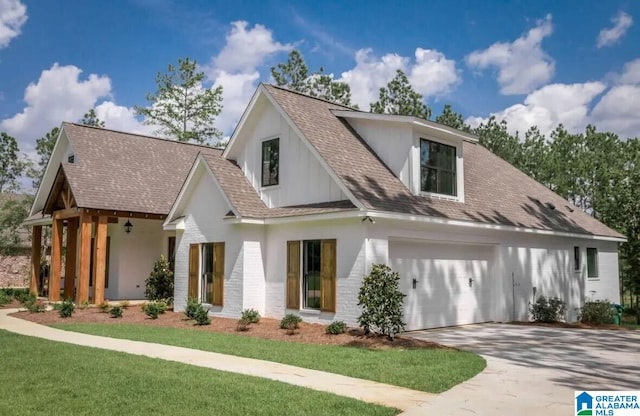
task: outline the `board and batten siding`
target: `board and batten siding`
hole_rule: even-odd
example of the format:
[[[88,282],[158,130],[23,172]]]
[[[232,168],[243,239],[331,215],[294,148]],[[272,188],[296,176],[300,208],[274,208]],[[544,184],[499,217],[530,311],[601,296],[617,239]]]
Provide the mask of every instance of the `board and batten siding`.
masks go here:
[[[360,313],[357,297],[365,272],[365,250],[364,237],[365,227],[358,218],[335,221],[322,221],[292,224],[268,225],[266,259],[267,268],[266,283],[266,316],[279,319],[287,313],[297,313],[307,322],[314,322],[328,324],[335,320],[342,320],[351,325],[357,325],[357,318]],[[287,309],[287,242],[292,241],[317,240],[332,240],[336,239],[336,312],[323,312],[315,310],[295,309]],[[299,260],[302,268],[302,255]],[[299,303],[302,307],[302,295]],[[302,274],[300,279],[302,283]]]
[[[177,233],[175,271],[175,307],[177,311],[185,310],[188,294],[189,245],[194,244],[224,242],[224,283],[223,306],[211,306],[210,314],[229,317],[239,317],[242,310],[246,308],[256,308],[260,313],[264,313],[264,264],[261,253],[264,246],[263,230],[260,226],[233,224],[222,220],[230,208],[225,201],[220,189],[211,177],[201,165],[194,175],[183,211],[177,215],[184,216],[185,230]]]
[[[253,118],[252,128],[246,130],[247,136],[240,138],[244,145],[236,161],[265,204],[270,208],[323,202],[344,200],[348,199],[338,185],[322,166],[306,145],[274,107],[263,98],[257,105]],[[261,187],[262,151],[262,141],[279,137],[279,184],[267,187]]]

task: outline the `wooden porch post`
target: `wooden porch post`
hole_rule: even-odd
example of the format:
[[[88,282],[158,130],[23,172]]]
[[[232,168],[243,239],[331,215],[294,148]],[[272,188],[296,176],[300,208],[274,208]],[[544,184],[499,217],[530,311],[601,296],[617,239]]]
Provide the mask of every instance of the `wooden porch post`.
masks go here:
[[[48,292],[48,299],[52,302],[56,302],[60,300],[61,263],[63,235],[63,220],[59,219],[54,215],[52,226],[52,235],[51,264]]]
[[[65,272],[64,299],[73,299],[74,297],[76,270],[77,244],[78,218],[69,218],[67,224],[67,232],[66,255]]]
[[[37,296],[39,290],[38,286],[40,274],[41,253],[42,237],[42,225],[33,226],[32,231],[31,264],[30,293]]]
[[[93,284],[94,290],[93,303],[98,304],[102,303],[104,299],[106,263],[107,245],[107,226],[108,217],[104,216],[99,216],[96,224],[96,228],[94,250],[94,280]]]
[[[79,264],[78,281],[76,293],[76,303],[88,302],[89,296],[90,261],[91,251],[91,243],[92,221],[91,216],[84,213],[82,213],[79,218],[80,240]]]

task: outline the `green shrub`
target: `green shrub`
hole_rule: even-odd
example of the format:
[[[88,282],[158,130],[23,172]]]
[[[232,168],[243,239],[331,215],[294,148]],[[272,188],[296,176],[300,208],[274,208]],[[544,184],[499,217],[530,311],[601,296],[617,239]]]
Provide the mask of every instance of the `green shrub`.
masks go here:
[[[59,312],[60,317],[64,318],[71,317],[75,309],[75,305],[71,299],[66,299],[61,302]]]
[[[98,305],[98,307],[102,313],[106,313],[109,312],[110,306],[109,302],[105,301],[104,301]]]
[[[249,330],[249,327],[252,322],[248,319],[244,317],[243,317],[238,320],[237,326],[236,330],[241,332]]]
[[[88,308],[89,306],[90,305],[88,301],[81,301],[77,306],[78,309],[83,310]]]
[[[250,324],[254,323],[258,323],[260,320],[260,315],[258,311],[254,309],[246,309],[242,312],[241,319],[245,320]]]
[[[196,322],[196,324],[201,326],[208,325],[212,322],[208,315],[208,310],[206,309],[201,305],[198,306],[200,307],[196,310],[194,318],[193,318]]]
[[[2,290],[0,290],[0,306],[6,305],[12,301],[12,297]]]
[[[165,313],[167,306],[164,302],[159,301],[157,302],[151,302],[144,305],[143,311],[146,315],[153,319],[157,319],[159,315]]]
[[[299,328],[299,324],[302,322],[302,318],[296,314],[290,313],[283,317],[280,323],[280,327],[281,329],[285,329],[294,330]]]
[[[591,324],[609,324],[613,323],[615,312],[612,304],[605,300],[597,300],[595,301],[586,301],[580,310],[579,317],[581,322]]]
[[[162,255],[154,264],[153,269],[149,277],[145,281],[145,295],[148,300],[167,300],[169,304],[173,301],[174,291],[174,275],[171,270],[169,261]]]
[[[11,288],[7,287],[7,288],[0,289],[0,292],[4,292],[7,296],[11,298],[15,298],[16,300],[21,301],[21,298],[30,295],[30,290],[27,288]]]
[[[122,318],[123,314],[123,308],[120,306],[113,306],[110,310],[110,316],[113,318]]]
[[[51,306],[54,311],[59,311],[62,307],[62,302],[56,302],[54,303],[50,303]]]
[[[119,302],[119,306],[123,309],[128,309],[128,308],[130,305],[130,301],[128,300],[123,300]]]
[[[373,264],[371,273],[364,277],[363,282],[358,295],[358,306],[362,306],[362,313],[358,319],[359,325],[364,328],[365,333],[373,332],[387,335],[390,339],[394,339],[394,335],[404,330],[403,311],[403,304],[405,295],[399,290],[399,276],[397,272],[393,272],[387,265],[381,264]]]
[[[532,315],[534,321],[538,322],[551,323],[557,322],[561,320],[564,314],[565,306],[565,302],[556,297],[551,297],[539,296],[535,303],[529,305],[529,310]]]
[[[184,312],[188,319],[195,319],[195,315],[198,309],[201,305],[200,304],[196,298],[189,298]]]
[[[343,321],[335,321],[333,322],[327,326],[326,331],[327,334],[331,334],[336,335],[344,333],[347,329],[347,324]]]
[[[27,291],[20,291],[18,292],[14,291],[13,293],[16,300],[23,305],[27,305],[27,304],[35,302],[37,298],[34,294],[31,294]]]
[[[45,312],[46,308],[44,302],[37,300],[35,300],[35,301],[27,303],[25,306],[30,313],[41,313]]]

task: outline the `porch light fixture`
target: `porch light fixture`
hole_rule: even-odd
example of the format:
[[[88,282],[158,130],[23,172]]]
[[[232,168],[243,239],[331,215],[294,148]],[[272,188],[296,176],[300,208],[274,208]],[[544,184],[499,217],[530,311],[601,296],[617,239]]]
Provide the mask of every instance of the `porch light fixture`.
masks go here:
[[[124,228],[126,233],[130,233],[132,231],[133,225],[128,219],[127,221],[124,225]]]

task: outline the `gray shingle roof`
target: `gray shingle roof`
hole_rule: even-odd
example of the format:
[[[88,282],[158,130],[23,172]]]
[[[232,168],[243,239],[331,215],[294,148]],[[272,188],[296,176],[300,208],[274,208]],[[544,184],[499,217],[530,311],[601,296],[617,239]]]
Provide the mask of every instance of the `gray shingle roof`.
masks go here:
[[[463,146],[464,161],[465,203],[414,195],[388,168],[346,121],[332,114],[331,109],[345,110],[344,107],[275,86],[265,85],[267,91],[281,107],[357,200],[367,209],[501,225],[524,227],[533,229],[614,237],[624,237],[580,210],[572,209],[567,201],[478,144],[465,142]],[[547,203],[551,204],[555,209],[550,208]]]

